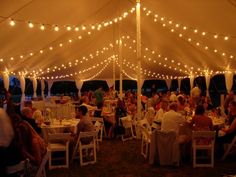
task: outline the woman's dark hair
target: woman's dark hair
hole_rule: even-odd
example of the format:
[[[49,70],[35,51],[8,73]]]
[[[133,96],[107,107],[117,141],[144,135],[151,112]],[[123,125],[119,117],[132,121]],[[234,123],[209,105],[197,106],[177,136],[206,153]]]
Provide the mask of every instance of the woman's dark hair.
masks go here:
[[[197,105],[197,106],[195,110],[195,115],[201,115],[205,113],[205,109],[204,109],[203,105]]]
[[[83,116],[85,116],[86,115],[88,111],[87,107],[82,105],[83,106],[79,106],[78,109],[78,111],[81,111]]]

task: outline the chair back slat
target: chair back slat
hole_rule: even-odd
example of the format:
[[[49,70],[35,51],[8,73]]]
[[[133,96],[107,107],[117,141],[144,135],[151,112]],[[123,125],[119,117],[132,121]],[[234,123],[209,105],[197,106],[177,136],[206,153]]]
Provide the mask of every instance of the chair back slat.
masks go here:
[[[52,140],[68,140],[69,139],[71,134],[69,133],[52,133],[54,134],[49,134],[48,137],[49,141]]]

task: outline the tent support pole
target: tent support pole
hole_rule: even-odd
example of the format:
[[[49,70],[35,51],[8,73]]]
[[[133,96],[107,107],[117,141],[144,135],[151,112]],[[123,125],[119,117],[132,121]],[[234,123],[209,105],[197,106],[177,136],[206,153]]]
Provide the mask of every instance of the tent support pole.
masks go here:
[[[136,35],[137,47],[136,45],[137,63],[138,68],[137,71],[137,113],[138,119],[141,119],[141,25],[140,18],[141,14],[140,7],[140,0],[136,0]]]

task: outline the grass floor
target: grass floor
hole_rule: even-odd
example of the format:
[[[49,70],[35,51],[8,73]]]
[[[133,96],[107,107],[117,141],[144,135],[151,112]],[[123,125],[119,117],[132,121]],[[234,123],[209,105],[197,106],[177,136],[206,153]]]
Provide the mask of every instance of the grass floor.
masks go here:
[[[56,169],[47,171],[47,177],[221,177],[225,177],[229,175],[236,175],[236,154],[233,154],[223,161],[215,159],[215,168],[193,168],[191,162],[181,164],[180,167],[163,167],[156,165],[149,165],[147,160],[144,159],[140,152],[141,146],[141,140],[132,140],[123,142],[119,139],[113,139],[111,140],[104,140],[100,145],[100,149],[97,155],[97,163],[93,165],[89,165],[81,167],[78,160],[71,164],[69,169]]]

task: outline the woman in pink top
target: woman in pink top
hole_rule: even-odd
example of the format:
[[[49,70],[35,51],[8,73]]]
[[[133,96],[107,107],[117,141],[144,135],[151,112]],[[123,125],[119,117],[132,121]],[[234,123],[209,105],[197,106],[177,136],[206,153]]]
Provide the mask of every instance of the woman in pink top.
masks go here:
[[[203,106],[204,105],[199,105],[196,107],[195,114],[192,119],[191,124],[193,125],[193,129],[196,131],[212,130],[213,129],[213,125],[212,121],[209,117],[205,115],[205,110]]]

